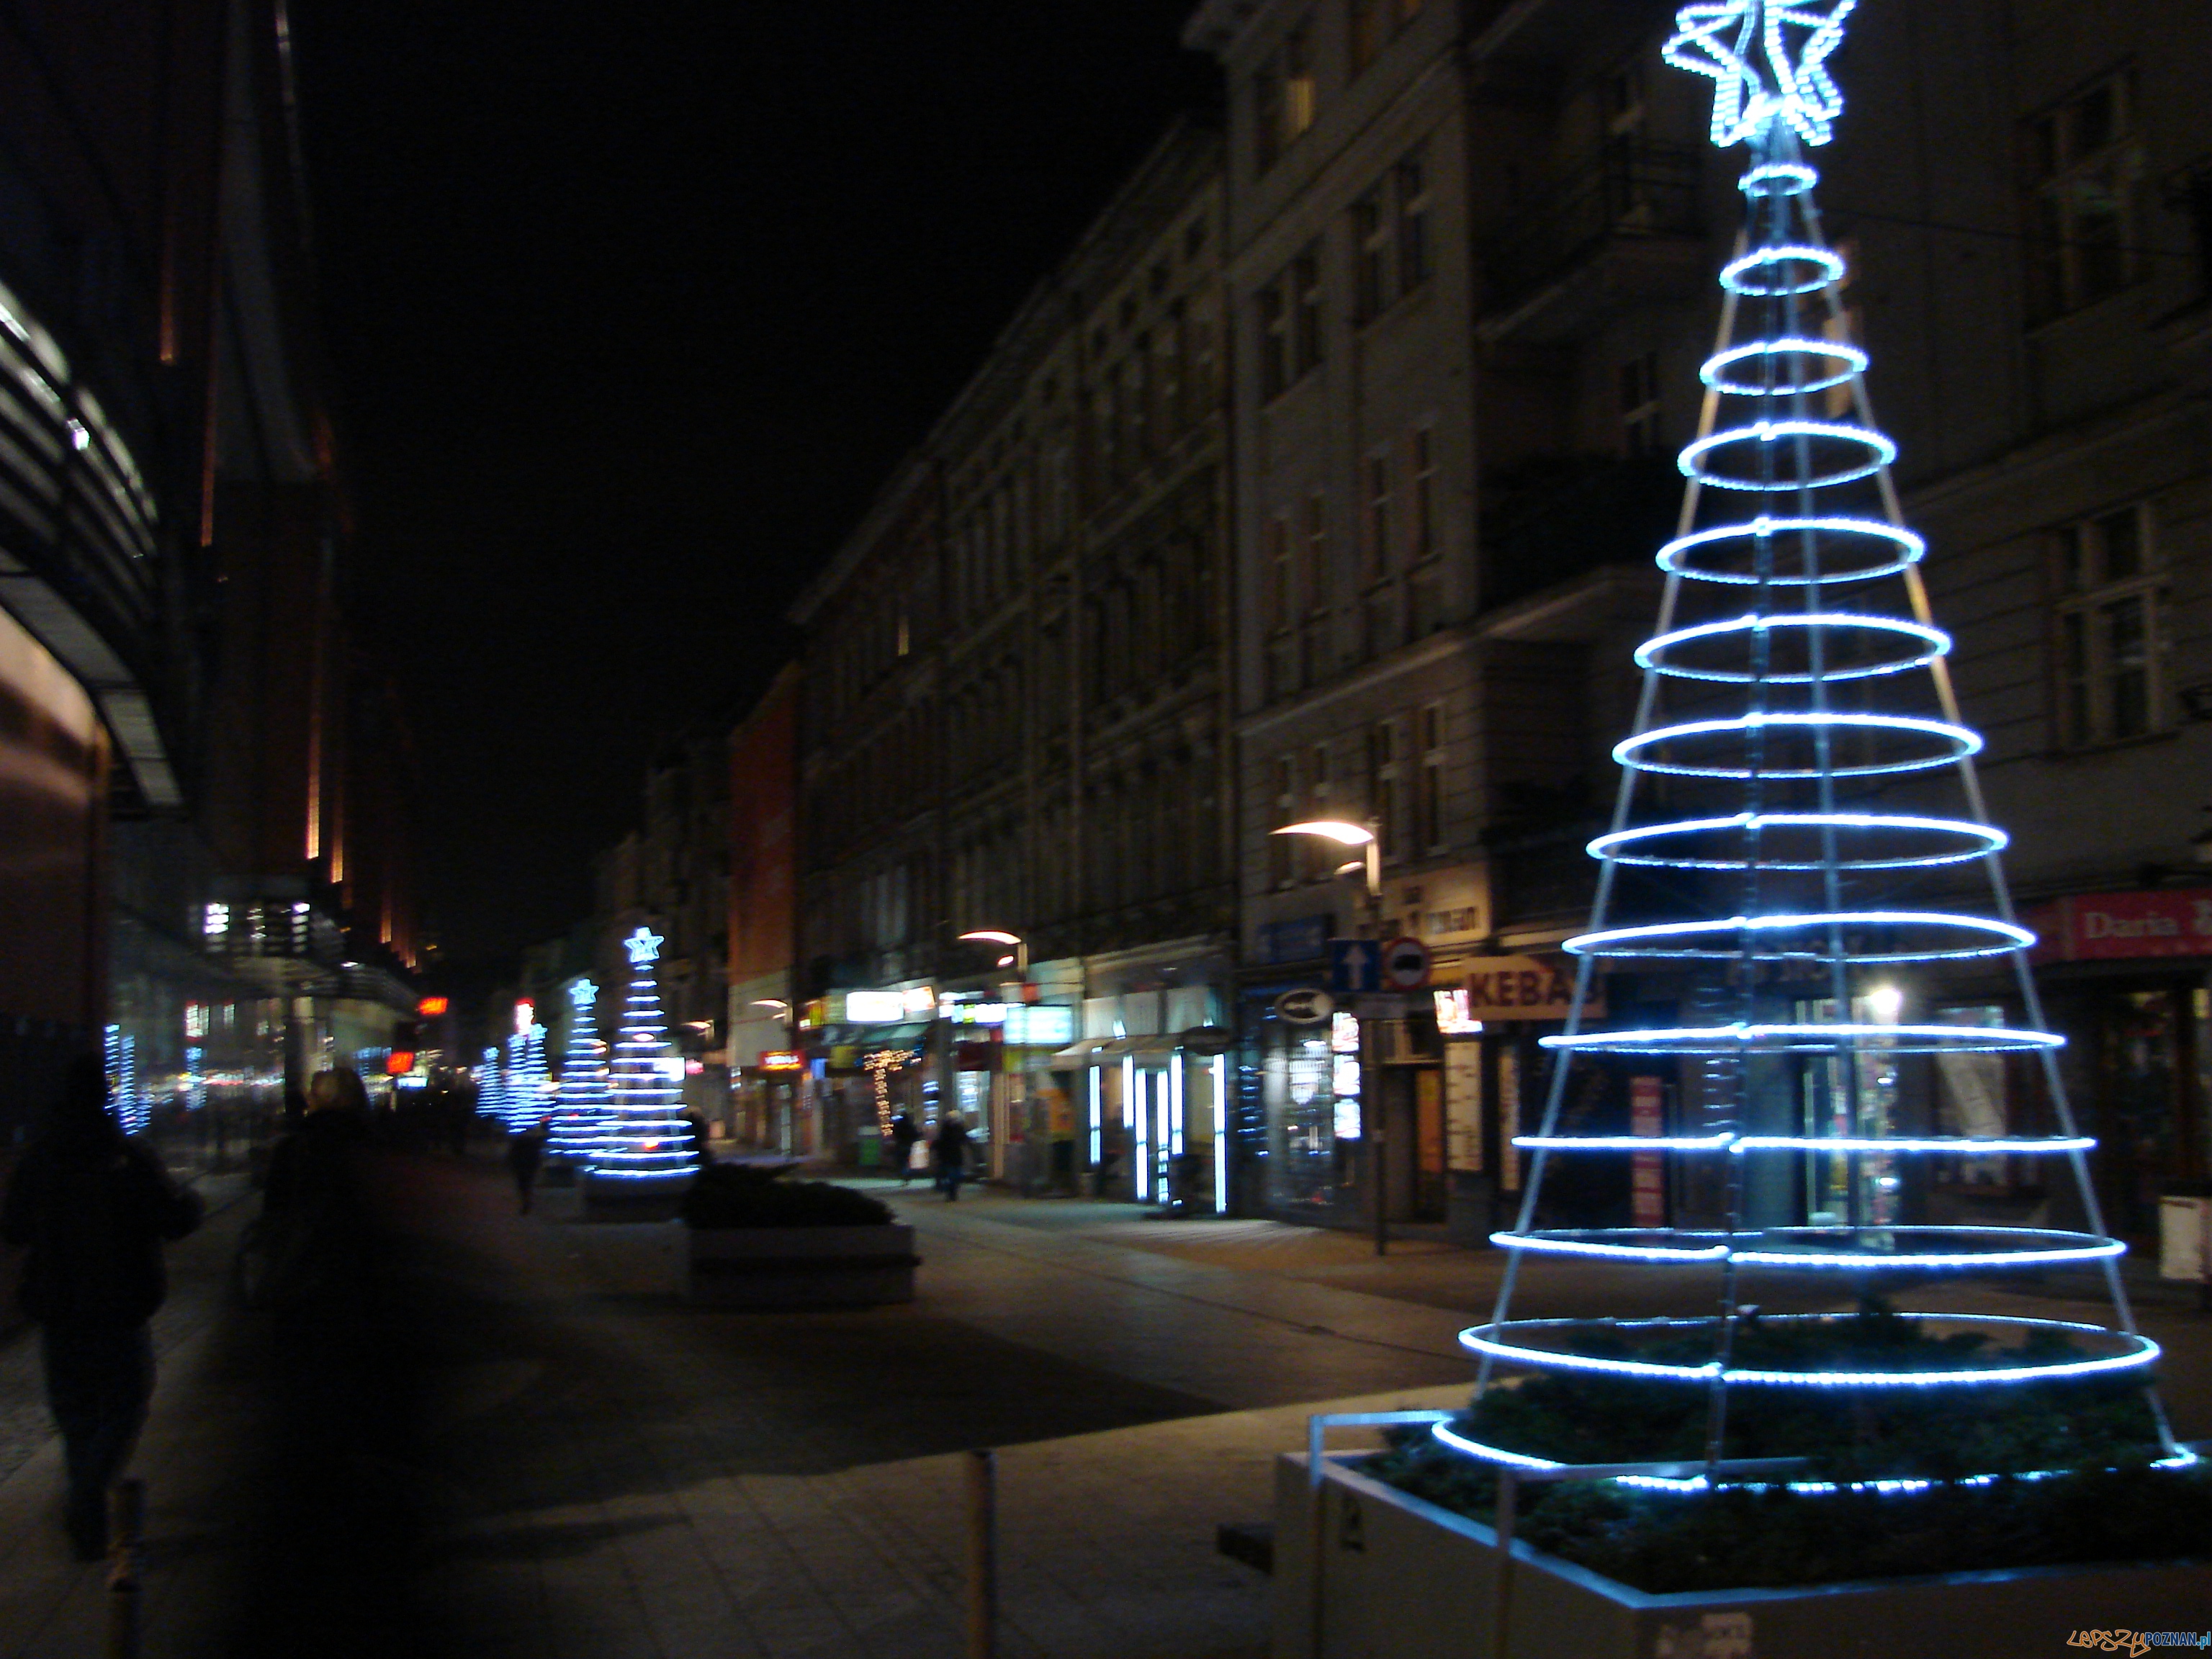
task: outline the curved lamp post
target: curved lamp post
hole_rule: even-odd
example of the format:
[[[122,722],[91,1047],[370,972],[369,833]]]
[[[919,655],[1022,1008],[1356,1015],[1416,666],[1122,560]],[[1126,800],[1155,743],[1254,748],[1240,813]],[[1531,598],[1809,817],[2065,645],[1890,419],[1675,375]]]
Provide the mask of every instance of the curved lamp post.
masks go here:
[[[1274,836],[1303,835],[1326,840],[1346,848],[1359,848],[1362,856],[1339,867],[1340,875],[1358,870],[1364,876],[1369,932],[1378,951],[1381,948],[1380,820],[1371,817],[1360,823],[1344,820],[1312,820],[1283,826],[1269,832]],[[1387,1255],[1388,1227],[1384,1147],[1386,1133],[1377,1085],[1379,1079],[1366,1020],[1360,1021],[1360,1062],[1363,1131],[1368,1142],[1368,1158],[1372,1190],[1375,1253]]]

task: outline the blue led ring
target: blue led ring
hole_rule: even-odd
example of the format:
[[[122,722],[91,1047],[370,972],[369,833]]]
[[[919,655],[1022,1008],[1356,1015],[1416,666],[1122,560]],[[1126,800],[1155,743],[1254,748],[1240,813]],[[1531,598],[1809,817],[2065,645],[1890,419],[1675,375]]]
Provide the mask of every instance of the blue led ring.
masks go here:
[[[1762,514],[1750,520],[1709,527],[1670,541],[1660,549],[1656,558],[1661,569],[1693,580],[1740,585],[1806,586],[1869,580],[1899,573],[1925,556],[1925,542],[1917,533],[1883,521],[1844,515],[1780,517]],[[1808,574],[1784,565],[1769,574],[1723,569],[1698,564],[1696,557],[1708,550],[1738,542],[1778,541],[1784,556],[1791,551],[1790,544],[1806,536],[1814,537],[1820,560],[1817,574]],[[1868,541],[1878,544],[1880,557],[1830,568],[1830,555]]]
[[[1776,297],[1817,291],[1844,277],[1846,263],[1830,249],[1809,245],[1782,244],[1761,247],[1724,265],[1718,279],[1723,288],[1749,297]]]
[[[2014,1137],[1908,1136],[1748,1136],[1723,1133],[1704,1136],[1571,1135],[1517,1135],[1511,1143],[1522,1149],[1566,1152],[1591,1151],[1632,1151],[1723,1152],[1735,1155],[1769,1151],[1805,1152],[1828,1154],[1860,1152],[1879,1155],[1916,1153],[1966,1156],[2043,1155],[2094,1150],[2098,1143],[2088,1136]]]
[[[1808,192],[1817,182],[1818,173],[1811,167],[1792,161],[1758,165],[1747,171],[1739,180],[1738,188],[1747,196],[1758,198],[1790,197]]]
[[[1738,1264],[1789,1270],[1871,1269],[1904,1271],[2002,1270],[2094,1261],[2124,1254],[2124,1243],[2100,1235],[2059,1230],[1959,1226],[1870,1228],[1775,1227],[1733,1235],[1708,1230],[1631,1228],[1503,1231],[1490,1235],[1491,1243],[1538,1253],[1661,1263],[1732,1261]],[[1887,1246],[1879,1249],[1822,1247],[1856,1243],[1870,1237]]]
[[[1922,1388],[2033,1381],[2105,1374],[2154,1364],[2162,1350],[2148,1338],[2090,1324],[2014,1316],[1905,1312],[1893,1317],[1941,1323],[2005,1326],[2030,1336],[2048,1330],[2091,1334],[2118,1346],[2118,1352],[2092,1358],[2026,1362],[1947,1370],[1783,1371],[1723,1367],[1717,1360],[1695,1366],[1580,1353],[1569,1349],[1534,1348],[1502,1340],[1506,1335],[1550,1329],[1617,1338],[1621,1332],[1640,1328],[1716,1331],[1718,1322],[1711,1319],[1595,1320],[1558,1319],[1508,1322],[1470,1328],[1459,1334],[1460,1344],[1472,1351],[1540,1370],[1562,1370],[1698,1382],[1806,1388]],[[1765,1322],[1839,1322],[1856,1317],[1851,1315],[1790,1314],[1766,1316]]]
[[[1852,344],[1822,338],[1786,337],[1750,343],[1723,351],[1708,359],[1700,368],[1700,381],[1721,392],[1748,396],[1775,396],[1824,391],[1845,383],[1866,371],[1870,362],[1867,352]],[[1738,363],[1808,357],[1823,358],[1838,366],[1820,374],[1816,378],[1773,384],[1729,379],[1726,371]]]
[[[1639,732],[1615,745],[1612,756],[1620,765],[1652,773],[1724,779],[1779,779],[1887,775],[1948,765],[1982,750],[1982,738],[1970,729],[1948,723],[1907,716],[1844,713],[1757,713],[1731,719],[1687,722]],[[1929,740],[1933,746],[1924,753],[1887,761],[1822,767],[1702,765],[1644,758],[1644,752],[1666,743],[1771,732],[1810,733],[1820,732],[1880,731]]]
[[[1891,464],[1898,453],[1895,443],[1885,434],[1855,424],[1796,419],[1759,422],[1711,433],[1683,447],[1677,459],[1681,474],[1710,487],[1742,491],[1795,492],[1842,484],[1869,477]],[[1802,472],[1793,468],[1770,478],[1713,471],[1705,463],[1714,452],[1747,444],[1761,447],[1799,439],[1814,440],[1856,446],[1863,452],[1861,460],[1822,472]]]
[[[1736,1024],[1721,1026],[1659,1028],[1547,1036],[1539,1039],[1540,1047],[1573,1052],[1662,1055],[1723,1056],[1761,1054],[1849,1054],[1872,1048],[1891,1054],[2028,1052],[2064,1047],[2065,1038],[2058,1034],[2002,1027],[1861,1023],[1799,1024]]]
[[[1951,913],[1916,911],[1836,911],[1723,918],[1695,921],[1656,923],[1593,932],[1568,939],[1560,948],[1570,954],[1618,958],[1675,959],[1826,960],[1829,954],[1826,935],[1835,930],[1873,927],[1905,929],[1935,936],[1965,936],[1960,944],[1935,944],[1882,951],[1860,948],[1849,952],[1852,962],[1863,963],[1972,959],[2028,948],[2037,941],[2033,933],[2011,923]],[[1813,936],[1801,942],[1790,942],[1799,935]]]
[[[1832,861],[1835,868],[1867,870],[1935,866],[1967,861],[2002,849],[2009,842],[2004,832],[1990,825],[1906,815],[1859,813],[1746,813],[1723,817],[1675,821],[1623,830],[1592,840],[1586,849],[1591,857],[1633,866],[1692,869],[1810,871],[1830,867],[1826,856],[1790,857],[1787,840],[1773,853],[1780,831],[1823,831],[1853,842],[1892,838],[1899,850],[1869,854],[1840,853]],[[1709,836],[1735,839],[1739,848],[1731,857],[1666,852],[1669,842]],[[1759,835],[1759,855],[1754,860],[1741,848],[1744,837],[1754,830]]]
[[[1805,684],[1834,682],[1887,675],[1925,665],[1949,651],[1952,639],[1942,629],[1899,617],[1842,612],[1807,612],[1746,616],[1694,625],[1649,639],[1633,653],[1637,665],[1671,677],[1723,683]],[[1847,637],[1855,633],[1874,635],[1886,641],[1900,639],[1912,642],[1906,649],[1879,660],[1825,669],[1820,673],[1786,672],[1754,672],[1748,668],[1698,668],[1665,661],[1667,653],[1680,647],[1716,641],[1750,640],[1762,634],[1798,629],[1832,631]]]

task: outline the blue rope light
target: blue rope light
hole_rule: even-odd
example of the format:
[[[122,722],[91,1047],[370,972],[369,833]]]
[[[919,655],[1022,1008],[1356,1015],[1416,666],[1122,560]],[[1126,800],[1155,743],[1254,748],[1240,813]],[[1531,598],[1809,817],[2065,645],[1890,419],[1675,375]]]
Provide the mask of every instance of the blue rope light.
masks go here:
[[[1533,1368],[1725,1385],[1833,1389],[1906,1389],[1989,1383],[2016,1383],[2106,1374],[2150,1365],[2162,1349],[2148,1337],[2079,1322],[2009,1316],[1911,1312],[1892,1316],[1907,1321],[2007,1326],[2029,1335],[2041,1331],[2094,1334],[2118,1345],[2120,1352],[2093,1358],[2021,1361],[1982,1367],[1920,1370],[1777,1370],[1731,1367],[1717,1359],[1696,1366],[1528,1346],[1503,1340],[1503,1334],[1558,1331],[1565,1334],[1587,1331],[1615,1337],[1621,1332],[1650,1329],[1711,1329],[1717,1321],[1676,1318],[1626,1321],[1566,1319],[1525,1320],[1469,1328],[1458,1336],[1465,1348]],[[1841,1322],[1853,1315],[1794,1314],[1763,1316],[1762,1322]]]
[[[1865,870],[1927,867],[1969,861],[2002,850],[2009,838],[1995,827],[1970,822],[1906,815],[1845,812],[1746,813],[1723,817],[1677,821],[1618,831],[1594,839],[1586,848],[1591,857],[1622,865],[1690,869],[1802,871],[1826,869]],[[1893,831],[1935,839],[1952,838],[1956,844],[1945,852],[1794,860],[1768,855],[1763,849],[1767,833],[1779,830],[1816,830],[1825,831]],[[1740,852],[1733,857],[1660,856],[1645,849],[1646,843],[1677,837],[1732,834],[1741,842],[1747,832],[1754,832],[1763,850],[1756,857]]]

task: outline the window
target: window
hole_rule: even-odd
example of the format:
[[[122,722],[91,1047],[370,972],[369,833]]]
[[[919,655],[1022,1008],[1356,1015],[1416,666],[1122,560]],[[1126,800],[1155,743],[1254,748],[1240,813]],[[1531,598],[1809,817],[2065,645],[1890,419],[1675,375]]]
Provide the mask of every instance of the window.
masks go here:
[[[1618,373],[1618,388],[1624,453],[1631,457],[1656,453],[1662,447],[1657,352],[1648,350],[1620,364]]]
[[[1301,378],[1321,364],[1323,350],[1322,279],[1318,243],[1310,244],[1291,262],[1290,277],[1295,312],[1293,377]]]
[[[1395,208],[1398,295],[1409,295],[1425,282],[1429,273],[1427,219],[1429,199],[1424,145],[1409,151],[1393,168],[1393,193]]]
[[[2056,554],[2059,738],[2063,746],[2078,747],[2143,736],[2163,726],[2159,588],[2148,505],[2140,502],[2064,526],[2057,532]]]
[[[1303,586],[1310,616],[1326,614],[1331,602],[1331,573],[1329,564],[1327,500],[1324,493],[1316,490],[1308,495],[1304,507]]]
[[[1407,448],[1407,532],[1411,556],[1417,562],[1425,561],[1435,553],[1433,432],[1428,426],[1418,427],[1410,434]]]
[[[1291,525],[1287,515],[1279,514],[1269,520],[1267,527],[1266,624],[1270,634],[1289,628],[1294,612]]]
[[[2037,321],[2078,308],[2119,290],[2136,278],[2136,197],[2141,155],[2134,141],[2130,77],[2117,73],[2026,124],[2021,142],[2029,207],[2030,301]]]
[[[1349,53],[1352,75],[1357,76],[1373,62],[1396,32],[1421,13],[1423,0],[1351,0],[1349,23]]]
[[[1272,167],[1285,148],[1310,127],[1315,118],[1316,94],[1308,28],[1303,24],[1286,33],[1281,46],[1255,71],[1249,84],[1249,104],[1254,126],[1255,173],[1263,173]]]
[[[1354,321],[1363,324],[1378,314],[1387,306],[1389,281],[1389,234],[1380,191],[1370,191],[1353,204],[1352,213],[1353,248]]]
[[[1281,278],[1259,290],[1255,301],[1259,343],[1260,393],[1264,402],[1279,396],[1289,384],[1288,321]]]
[[[1427,222],[1429,198],[1425,144],[1406,153],[1373,187],[1353,203],[1351,211],[1354,320],[1364,324],[1425,283],[1431,269]]]
[[[1390,503],[1389,465],[1387,454],[1379,452],[1365,457],[1363,462],[1362,553],[1364,574],[1370,581],[1379,580],[1387,572],[1389,562]]]
[[[1309,27],[1303,23],[1285,34],[1280,54],[1282,68],[1282,143],[1286,147],[1311,127],[1316,116],[1316,90]]]
[[[1397,831],[1399,775],[1396,721],[1382,720],[1369,728],[1367,750],[1369,812],[1376,822],[1381,856],[1392,859],[1401,853]]]
[[[1421,709],[1417,718],[1415,740],[1419,749],[1419,770],[1414,781],[1413,840],[1416,854],[1426,854],[1440,850],[1443,845],[1442,808],[1443,786],[1443,707],[1433,703]]]

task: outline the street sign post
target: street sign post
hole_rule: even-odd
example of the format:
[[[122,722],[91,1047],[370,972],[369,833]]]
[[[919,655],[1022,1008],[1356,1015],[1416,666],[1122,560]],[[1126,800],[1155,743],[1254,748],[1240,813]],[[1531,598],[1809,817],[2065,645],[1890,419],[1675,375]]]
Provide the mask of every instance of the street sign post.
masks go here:
[[[1390,940],[1382,949],[1382,970],[1384,981],[1391,989],[1407,991],[1423,989],[1428,984],[1431,966],[1430,952],[1422,941],[1407,935]]]
[[[1360,939],[1332,939],[1328,943],[1331,992],[1343,996],[1376,992],[1383,988],[1381,951],[1373,940]]]

